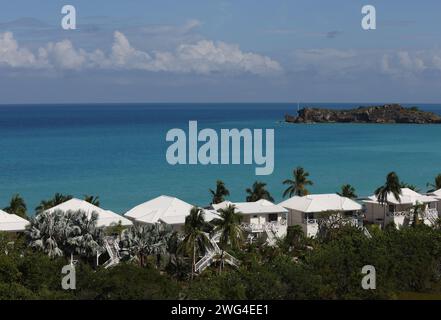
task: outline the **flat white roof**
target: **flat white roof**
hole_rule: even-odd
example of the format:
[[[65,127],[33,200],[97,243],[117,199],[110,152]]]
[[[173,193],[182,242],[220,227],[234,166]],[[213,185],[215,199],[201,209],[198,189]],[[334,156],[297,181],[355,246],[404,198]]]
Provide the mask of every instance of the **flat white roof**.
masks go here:
[[[415,205],[417,202],[422,203],[429,203],[439,201],[435,197],[423,195],[408,188],[401,188],[401,194],[398,201],[393,194],[389,193],[387,196],[387,203],[398,205],[399,204],[406,204]],[[369,197],[368,196],[368,200],[363,200],[363,202],[368,203],[379,203],[377,197],[373,195]]]
[[[154,224],[155,223],[161,222],[172,225],[178,225],[185,224],[185,218],[189,215],[191,210],[195,206],[177,198],[163,195],[139,205],[133,208],[126,213],[125,212],[125,217],[129,218],[142,223]],[[218,217],[217,214],[209,210],[204,210],[206,222]]]
[[[14,214],[10,214],[1,210],[0,211],[0,231],[13,232],[19,232],[24,231],[29,223],[26,219],[20,217]]]
[[[120,215],[111,211],[100,208],[86,201],[74,198],[47,210],[45,212],[51,213],[57,211],[57,210],[65,212],[70,211],[83,211],[90,216],[95,211],[98,215],[97,227],[108,227],[112,225],[120,223],[124,226],[128,226],[133,225],[131,221]]]
[[[245,215],[264,214],[287,213],[288,211],[282,206],[273,203],[267,200],[262,199],[255,202],[240,202],[234,203],[229,201],[225,201],[221,203],[212,205],[215,210],[224,209],[230,205],[234,205],[237,211]]]
[[[295,196],[291,198],[280,203],[279,205],[289,209],[307,213],[319,212],[334,211],[354,211],[361,210],[362,206],[354,200],[341,196],[337,194],[313,194],[300,197],[301,196]]]

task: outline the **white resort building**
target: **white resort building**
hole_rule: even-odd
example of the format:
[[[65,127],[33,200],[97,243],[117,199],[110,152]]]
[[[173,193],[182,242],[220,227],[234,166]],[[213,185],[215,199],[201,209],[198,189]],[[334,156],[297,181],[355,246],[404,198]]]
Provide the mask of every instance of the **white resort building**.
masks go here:
[[[431,196],[437,200],[436,208],[438,212],[441,212],[441,189],[428,193],[429,196]]]
[[[26,219],[20,217],[14,214],[10,214],[1,210],[0,211],[0,232],[21,232],[25,231],[26,227],[29,223]]]
[[[440,200],[433,196],[422,195],[408,188],[401,188],[401,194],[397,200],[392,193],[387,195],[387,203],[382,205],[374,194],[364,201],[363,199],[365,217],[366,221],[380,225],[383,227],[393,222],[397,227],[409,224],[413,218],[413,209],[415,205],[420,204],[425,205],[423,216],[424,223],[430,225],[438,218],[438,214],[437,205]]]
[[[245,231],[253,235],[257,235],[261,233],[267,233],[269,242],[272,243],[274,236],[280,237],[286,234],[287,226],[287,215],[288,211],[283,206],[277,205],[267,200],[263,199],[255,202],[239,202],[235,203],[227,201],[217,204],[213,204],[212,207],[216,210],[223,209],[231,205],[235,205],[236,212],[240,212],[243,216],[242,225]]]
[[[70,211],[76,212],[77,211],[82,211],[90,215],[94,212],[98,215],[97,227],[107,227],[119,224],[120,222],[122,226],[128,226],[133,225],[131,221],[118,214],[111,211],[100,208],[88,202],[78,199],[74,198],[61,204],[44,211],[50,213],[57,211],[67,212]]]
[[[171,225],[175,231],[183,230],[182,229],[185,223],[185,218],[189,215],[191,210],[194,206],[177,198],[163,195],[139,205],[133,208],[123,215],[133,221],[138,223],[151,224],[162,222]],[[205,220],[210,221],[218,217],[213,211],[205,210]]]
[[[335,212],[347,218],[349,222],[356,226],[362,226],[362,221],[361,214],[362,206],[354,200],[334,194],[313,194],[300,197],[301,196],[295,196],[278,204],[289,211],[287,221],[288,226],[299,225],[301,226],[307,237],[314,237],[318,234],[319,225],[318,220],[324,212]]]

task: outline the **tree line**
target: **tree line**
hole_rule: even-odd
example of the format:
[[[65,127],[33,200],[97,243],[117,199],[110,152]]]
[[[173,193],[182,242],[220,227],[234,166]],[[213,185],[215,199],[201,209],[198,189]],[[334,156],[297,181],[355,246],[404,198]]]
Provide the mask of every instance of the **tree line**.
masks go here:
[[[59,194],[37,206],[39,213],[31,219],[31,224],[23,235],[0,234],[0,299],[175,299],[179,298],[200,299],[395,299],[407,294],[427,293],[436,295],[441,294],[441,224],[437,223],[430,227],[420,223],[398,229],[392,226],[381,229],[374,225],[367,226],[372,237],[366,237],[361,229],[343,224],[338,228],[330,227],[313,239],[306,237],[299,226],[288,227],[287,235],[277,240],[275,246],[267,246],[264,235],[252,244],[246,240],[241,224],[241,214],[232,206],[219,210],[219,218],[209,222],[205,220],[204,210],[195,206],[186,218],[182,233],[177,233],[167,224],[143,225],[136,224],[128,228],[117,225],[105,229],[96,227],[97,216],[88,217],[84,212],[56,212],[47,214],[43,211],[67,200],[72,197]],[[120,243],[122,262],[109,270],[97,265],[96,256],[101,251],[105,236],[114,236]],[[308,194],[307,186],[312,185],[307,171],[299,167],[294,170],[292,179],[284,181],[287,186],[285,196]],[[398,198],[404,185],[393,171],[375,192],[379,201],[385,203],[389,193]],[[221,252],[212,266],[200,274],[195,271],[196,261],[212,248],[210,238],[218,233]],[[72,260],[75,256],[78,282],[76,291],[61,290],[61,267]],[[378,274],[377,290],[362,290],[361,285],[361,268],[367,264],[375,266]],[[256,182],[247,192],[247,200],[271,199],[263,183]],[[213,203],[220,203],[230,194],[223,181],[218,181],[214,190],[209,189]],[[14,196],[7,212],[26,213],[26,205]],[[231,254],[241,262],[236,268],[225,264],[226,254]],[[342,187],[341,195],[356,198],[355,189],[347,185]],[[441,179],[438,175],[432,188],[441,188]],[[89,201],[99,205],[98,197],[88,197]]]

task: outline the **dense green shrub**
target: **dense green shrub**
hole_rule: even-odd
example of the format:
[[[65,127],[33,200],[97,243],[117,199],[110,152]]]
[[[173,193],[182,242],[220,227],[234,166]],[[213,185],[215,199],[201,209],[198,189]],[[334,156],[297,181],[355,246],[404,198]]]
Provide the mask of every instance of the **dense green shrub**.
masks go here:
[[[137,300],[144,299],[177,299],[179,296],[179,288],[177,282],[165,275],[161,275],[158,270],[151,268],[142,268],[137,265],[124,263],[109,269],[100,269],[96,272],[81,270],[78,274],[78,285],[76,294],[76,298],[81,299],[96,299],[100,300],[115,299],[133,299]]]
[[[85,261],[80,260],[76,266],[77,290],[65,291],[61,289],[62,267],[70,262],[64,257],[52,259],[43,253],[28,249],[18,238],[12,248],[8,239],[0,238],[0,299],[225,299],[391,299],[415,293],[441,293],[441,231],[422,225],[410,228],[379,230],[371,230],[372,237],[368,238],[359,230],[352,228],[343,228],[333,231],[325,242],[319,239],[300,245],[296,243],[294,251],[289,243],[276,248],[254,245],[244,247],[233,253],[242,262],[239,268],[226,267],[221,273],[215,264],[192,281],[176,272],[183,265],[175,263],[176,267],[169,275],[163,270],[157,269],[154,263],[141,267],[136,263],[123,263],[109,269],[95,268]],[[364,265],[372,265],[376,268],[377,290],[362,290],[361,283],[363,276],[361,270]],[[184,268],[183,273],[188,273],[188,268]]]

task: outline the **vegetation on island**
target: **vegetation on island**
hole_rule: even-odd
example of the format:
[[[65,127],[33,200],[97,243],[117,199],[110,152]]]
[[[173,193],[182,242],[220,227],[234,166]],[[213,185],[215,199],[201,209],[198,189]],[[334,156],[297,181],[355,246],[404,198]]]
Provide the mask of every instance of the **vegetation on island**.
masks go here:
[[[411,225],[398,228],[391,226],[381,229],[374,225],[368,225],[369,237],[360,229],[345,223],[336,228],[328,223],[325,213],[317,237],[312,239],[305,236],[300,226],[289,226],[285,237],[277,239],[275,245],[269,246],[262,237],[250,243],[241,227],[241,216],[232,205],[219,210],[220,218],[206,222],[203,209],[195,207],[186,219],[183,231],[180,235],[166,224],[136,225],[126,228],[117,225],[107,229],[97,228],[95,215],[89,218],[82,212],[55,212],[49,215],[40,210],[49,203],[53,204],[70,197],[58,194],[54,198],[43,202],[36,208],[39,214],[32,218],[30,228],[23,234],[0,233],[0,299],[239,299],[394,299],[420,297],[441,297],[441,222],[429,227],[417,219],[420,208],[415,207],[416,217]],[[122,262],[109,268],[97,264],[96,254],[103,245],[104,237],[113,233],[121,246]],[[288,186],[285,195],[307,195],[306,186],[312,185],[307,172],[302,168],[296,168],[292,179],[285,181]],[[214,233],[219,235],[218,243],[221,253],[216,262],[200,274],[195,267],[197,259],[212,248],[211,237]],[[392,171],[375,193],[384,204],[390,194],[398,198],[402,187],[398,176]],[[62,267],[70,263],[75,265],[77,282],[76,290],[61,290]],[[364,290],[360,284],[364,275],[360,272],[365,265],[373,265],[376,269],[376,290]],[[11,213],[27,216],[26,205],[20,195],[14,195],[7,209]],[[257,182],[247,192],[249,199],[269,199],[269,194],[264,183]],[[213,203],[225,200],[229,193],[224,183],[218,180],[216,191],[212,192]],[[340,193],[356,199],[355,187],[344,184]],[[241,262],[236,268],[224,262],[229,253]]]
[[[298,111],[297,116],[285,115],[285,121],[289,123],[365,123],[388,124],[441,124],[441,116],[431,112],[423,111],[416,107],[407,108],[397,104],[385,104],[387,105],[369,106],[362,106],[352,109],[344,109],[304,108]]]

